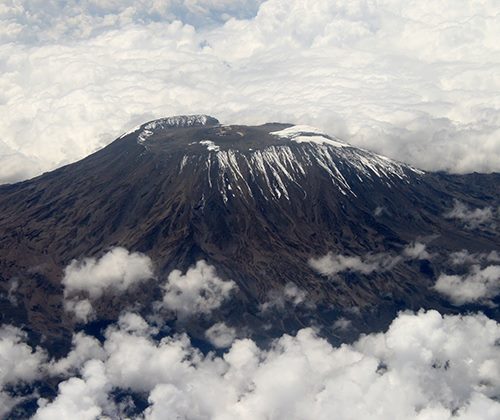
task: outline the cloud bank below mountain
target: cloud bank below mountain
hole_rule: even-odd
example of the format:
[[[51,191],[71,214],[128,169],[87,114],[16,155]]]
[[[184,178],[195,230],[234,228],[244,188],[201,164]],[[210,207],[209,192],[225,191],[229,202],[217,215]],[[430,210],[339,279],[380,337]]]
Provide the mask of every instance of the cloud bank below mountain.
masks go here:
[[[124,418],[138,413],[132,399],[116,401],[117,391],[147,396],[148,405],[143,412],[145,419],[182,418],[300,419],[359,418],[388,419],[496,419],[500,414],[500,353],[497,348],[500,337],[500,325],[482,314],[463,316],[443,316],[436,311],[400,313],[386,332],[367,335],[352,344],[334,347],[309,328],[302,329],[294,336],[284,335],[276,340],[269,349],[260,348],[251,339],[237,339],[222,355],[204,354],[194,346],[186,334],[155,338],[157,331],[137,314],[125,313],[117,323],[108,327],[102,343],[81,333],[75,337],[73,351],[65,358],[47,363],[40,351],[30,353],[19,332],[7,337],[6,346],[19,348],[33,363],[25,368],[25,372],[12,374],[14,351],[2,351],[2,372],[8,372],[2,383],[9,381],[30,381],[42,375],[66,374],[58,388],[58,394],[52,401],[39,399],[36,419],[75,417],[89,419],[105,416]],[[233,339],[232,335],[220,345],[229,345]]]

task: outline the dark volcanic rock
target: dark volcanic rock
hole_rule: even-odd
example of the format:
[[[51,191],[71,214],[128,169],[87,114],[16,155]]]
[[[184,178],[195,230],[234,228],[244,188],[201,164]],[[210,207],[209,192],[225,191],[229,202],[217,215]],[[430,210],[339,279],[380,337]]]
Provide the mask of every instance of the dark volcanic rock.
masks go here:
[[[123,304],[133,301],[145,305],[158,297],[158,285],[173,268],[184,270],[201,258],[216,267],[221,277],[233,279],[239,286],[239,294],[223,315],[238,323],[256,327],[256,337],[269,335],[260,326],[269,321],[257,311],[270,292],[292,282],[305,291],[316,309],[292,308],[273,320],[271,331],[289,330],[314,322],[323,325],[347,313],[356,313],[356,331],[382,328],[399,309],[437,308],[442,311],[459,311],[431,289],[450,252],[465,249],[476,252],[499,249],[498,224],[483,230],[472,230],[445,216],[457,199],[473,207],[500,206],[500,174],[451,175],[439,173],[426,173],[349,145],[306,127],[272,123],[257,127],[220,125],[216,119],[204,116],[166,118],[148,123],[81,161],[18,184],[0,186],[0,276],[2,321],[24,326],[51,343],[66,342],[73,329],[73,319],[63,311],[61,282],[64,267],[74,258],[100,255],[114,245],[146,253],[155,263],[158,280],[111,303],[97,305],[101,319],[115,319]],[[352,273],[329,279],[319,275],[308,265],[308,259],[331,252],[352,255],[381,252],[399,254],[407,244],[426,237],[430,251],[436,254],[431,261],[414,261],[398,264],[392,271],[363,275]],[[6,298],[13,280],[19,285],[15,293],[17,303]],[[490,314],[498,320],[498,310],[485,307]],[[335,338],[333,329],[325,334]]]

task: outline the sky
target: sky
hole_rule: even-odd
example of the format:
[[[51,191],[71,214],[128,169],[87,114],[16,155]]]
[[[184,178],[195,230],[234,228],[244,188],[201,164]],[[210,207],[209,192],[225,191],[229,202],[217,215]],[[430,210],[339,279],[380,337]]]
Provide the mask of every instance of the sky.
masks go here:
[[[498,0],[445,0],[441,1],[393,0],[234,0],[121,0],[2,0],[0,10],[0,183],[22,180],[80,159],[100,148],[139,123],[169,115],[202,113],[214,116],[224,123],[260,124],[271,121],[313,125],[352,144],[363,147],[426,170],[443,170],[455,173],[500,171],[500,17]]]

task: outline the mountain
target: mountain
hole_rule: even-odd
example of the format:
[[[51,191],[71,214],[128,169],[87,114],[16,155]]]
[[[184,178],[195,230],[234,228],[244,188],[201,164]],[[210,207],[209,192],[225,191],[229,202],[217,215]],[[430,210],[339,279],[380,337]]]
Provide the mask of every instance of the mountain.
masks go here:
[[[311,127],[277,123],[258,126],[224,125],[208,115],[166,117],[142,125],[85,159],[21,183],[0,186],[0,310],[2,321],[22,325],[56,352],[68,343],[76,321],[63,310],[62,281],[64,268],[74,259],[101,255],[115,245],[147,254],[154,262],[157,277],[138,293],[103,299],[97,308],[100,321],[115,320],[123,304],[145,305],[159,297],[161,281],[175,268],[184,271],[201,259],[216,267],[219,277],[232,280],[238,285],[237,297],[216,316],[246,327],[260,340],[310,324],[328,326],[343,318],[353,324],[349,332],[327,327],[324,333],[334,340],[385,327],[399,309],[433,308],[454,313],[477,307],[499,320],[499,312],[491,303],[455,306],[433,288],[439,273],[446,272],[450,253],[464,249],[476,253],[488,253],[499,249],[499,226],[492,224],[483,229],[466,226],[461,219],[446,217],[457,203],[472,208],[498,208],[500,204],[500,174],[455,175],[425,172],[351,145]],[[337,255],[385,259],[380,269],[357,271],[353,269],[328,276],[310,262],[329,253]],[[261,306],[291,282],[307,295],[307,305],[287,305],[282,312],[267,315]],[[418,258],[399,258],[415,243],[425,243],[427,252]],[[191,324],[192,334],[202,336],[199,324]]]

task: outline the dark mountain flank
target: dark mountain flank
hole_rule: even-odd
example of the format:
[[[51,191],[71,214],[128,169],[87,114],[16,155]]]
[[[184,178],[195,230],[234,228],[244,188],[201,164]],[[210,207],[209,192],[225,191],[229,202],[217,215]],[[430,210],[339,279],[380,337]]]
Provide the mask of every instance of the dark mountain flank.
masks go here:
[[[310,324],[332,325],[341,316],[352,320],[352,330],[345,332],[323,328],[329,338],[382,328],[399,309],[436,308],[444,312],[459,312],[473,307],[454,306],[431,288],[441,272],[446,272],[450,252],[466,249],[472,252],[490,252],[499,249],[499,223],[472,228],[459,219],[445,217],[458,201],[471,208],[500,207],[500,174],[453,175],[425,172],[352,146],[309,127],[274,123],[257,126],[221,125],[216,119],[205,116],[185,116],[156,120],[127,133],[103,149],[78,162],[22,183],[0,186],[0,305],[3,321],[25,326],[55,349],[70,337],[75,321],[63,310],[61,282],[64,268],[75,258],[99,256],[115,245],[146,253],[155,263],[156,279],[121,297],[104,297],[97,306],[100,320],[114,320],[124,304],[136,304],[143,308],[159,297],[159,285],[173,269],[185,270],[201,258],[215,266],[220,277],[234,280],[240,288],[235,299],[215,315],[250,328],[257,339]],[[404,260],[388,270],[376,270],[368,274],[352,271],[329,277],[317,273],[308,260],[331,253],[356,256],[378,253],[396,256],[415,240],[426,243],[430,258]],[[307,293],[306,306],[287,306],[278,314],[265,314],[258,307],[291,281]],[[498,320],[499,311],[490,304],[479,307]]]

